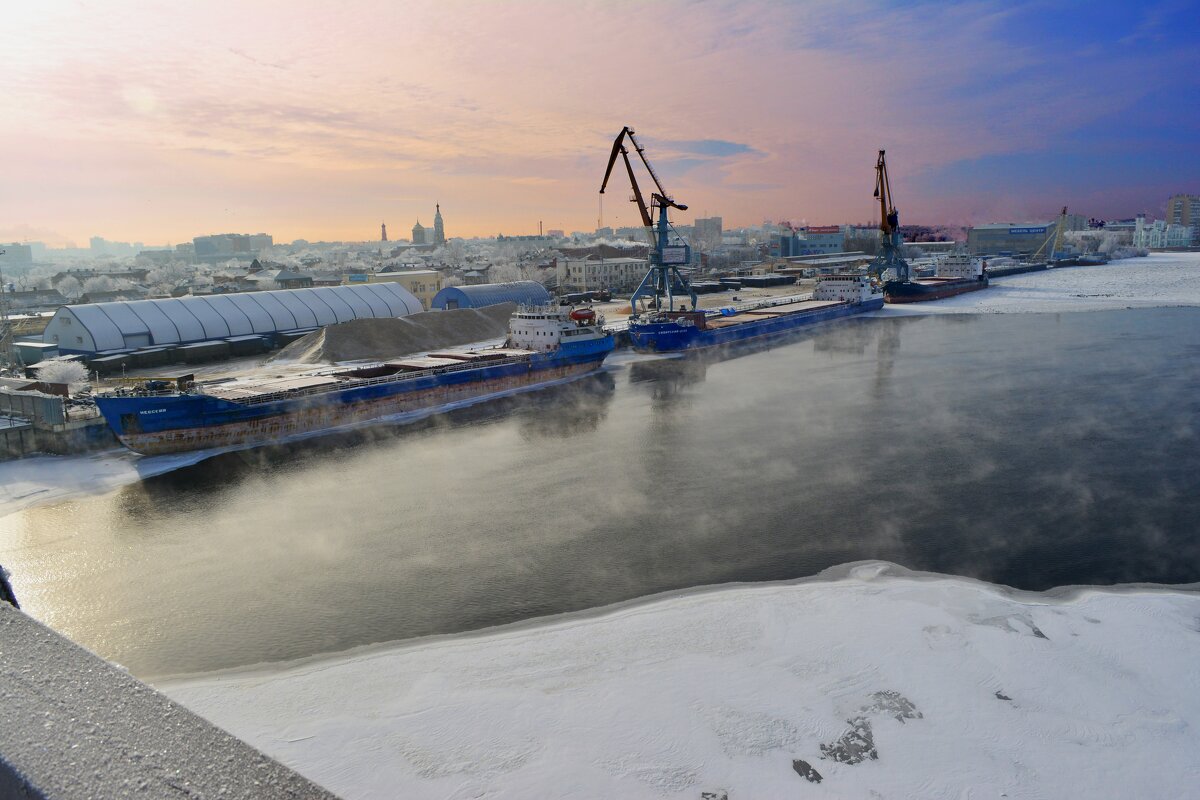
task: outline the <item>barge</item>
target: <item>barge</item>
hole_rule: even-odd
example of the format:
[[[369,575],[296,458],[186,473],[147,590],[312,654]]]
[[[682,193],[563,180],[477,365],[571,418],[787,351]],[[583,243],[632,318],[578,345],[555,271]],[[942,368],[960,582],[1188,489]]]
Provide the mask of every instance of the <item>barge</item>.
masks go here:
[[[676,352],[701,349],[737,342],[751,341],[784,335],[797,329],[821,322],[881,308],[885,299],[878,284],[865,275],[832,275],[820,277],[810,300],[791,300],[783,303],[746,310],[723,309],[716,311],[658,311],[630,320],[628,332],[633,348],[639,352]]]
[[[388,417],[425,412],[528,390],[577,377],[598,369],[614,346],[613,336],[603,330],[603,320],[590,309],[550,307],[522,307],[510,320],[508,337],[502,346],[463,351],[438,352],[296,374],[175,385],[152,379],[140,385],[97,395],[96,404],[119,440],[130,449],[146,455],[267,443],[307,434],[326,432]]]
[[[901,281],[888,281],[884,286],[884,300],[891,304],[915,302],[938,299],[987,288],[989,284],[986,260],[964,254],[951,254],[937,263],[935,276]]]

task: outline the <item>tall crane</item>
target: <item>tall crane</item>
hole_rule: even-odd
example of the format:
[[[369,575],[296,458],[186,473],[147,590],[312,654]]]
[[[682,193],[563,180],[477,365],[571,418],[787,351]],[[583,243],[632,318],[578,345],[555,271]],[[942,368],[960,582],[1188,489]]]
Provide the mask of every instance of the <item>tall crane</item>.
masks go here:
[[[1061,249],[1064,231],[1065,231],[1068,206],[1063,206],[1058,223],[1054,234],[1048,237],[1038,249],[1030,258],[1031,261],[1035,260],[1040,256],[1052,239],[1054,242],[1047,260],[1052,264],[1055,260],[1058,253]]]
[[[880,149],[878,153],[876,168],[876,182],[874,194],[880,205],[880,229],[882,236],[880,243],[880,250],[876,258],[868,267],[868,274],[880,277],[889,269],[893,271],[897,281],[908,282],[910,278],[909,265],[901,254],[902,242],[899,229],[898,212],[894,204],[886,162],[885,150]]]
[[[636,139],[634,130],[625,126],[615,139],[599,193],[604,194],[618,156],[624,161],[633,192],[631,202],[636,203],[650,247],[649,257],[650,269],[631,297],[630,304],[634,317],[638,314],[637,302],[640,297],[653,297],[657,305],[658,298],[667,297],[667,310],[674,310],[674,288],[680,286],[686,290],[692,301],[692,310],[697,307],[698,297],[677,267],[690,263],[691,250],[687,243],[671,245],[667,208],[687,210],[687,206],[677,202],[670,196],[647,159],[643,148]],[[625,142],[626,138],[637,153],[657,188],[657,192],[652,192],[649,208],[638,184]],[[657,224],[653,218],[654,209],[658,209]]]

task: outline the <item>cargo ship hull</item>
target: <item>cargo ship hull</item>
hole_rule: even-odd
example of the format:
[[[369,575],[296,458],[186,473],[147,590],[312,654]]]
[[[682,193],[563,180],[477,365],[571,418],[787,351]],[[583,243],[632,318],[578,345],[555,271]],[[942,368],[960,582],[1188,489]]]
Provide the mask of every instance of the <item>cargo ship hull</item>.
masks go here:
[[[553,353],[529,353],[482,366],[468,365],[414,376],[402,375],[379,380],[348,381],[345,386],[301,396],[236,401],[204,391],[97,397],[97,405],[121,442],[134,451],[148,455],[258,444],[343,428],[383,418],[426,412],[529,390],[581,376],[597,369],[612,349],[612,337],[567,345]]]
[[[822,322],[883,308],[883,297],[875,297],[856,303],[837,302],[805,301],[796,304],[804,307],[789,311],[786,307],[756,311],[744,311],[725,319],[719,317],[701,321],[695,318],[703,312],[680,312],[671,319],[641,323],[631,322],[628,331],[633,349],[643,353],[691,351],[735,343],[757,341],[785,335],[802,328]]]
[[[940,299],[987,288],[989,283],[985,276],[980,278],[926,278],[906,282],[892,281],[887,282],[884,287],[884,301],[890,304],[919,302]]]

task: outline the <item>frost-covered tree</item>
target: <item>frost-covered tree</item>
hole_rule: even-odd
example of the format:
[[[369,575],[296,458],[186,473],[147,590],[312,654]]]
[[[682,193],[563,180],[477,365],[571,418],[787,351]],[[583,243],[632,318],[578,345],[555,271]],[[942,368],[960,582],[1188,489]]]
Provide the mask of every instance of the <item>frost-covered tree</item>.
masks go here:
[[[88,278],[83,283],[83,290],[87,293],[92,293],[92,291],[111,291],[116,288],[116,281],[106,275],[101,275],[94,278]]]
[[[522,268],[516,264],[510,263],[494,265],[488,272],[488,277],[491,282],[496,283],[511,282],[525,279]]]
[[[39,381],[46,383],[67,384],[69,392],[74,393],[83,388],[88,383],[88,375],[87,368],[77,361],[56,359],[45,363],[37,368],[36,376]]]
[[[464,262],[466,254],[466,250],[465,243],[460,239],[452,239],[446,244],[445,251],[447,260],[454,265],[458,265]]]
[[[57,283],[56,287],[63,296],[70,300],[75,300],[79,298],[83,292],[83,287],[79,280],[72,276],[66,276]]]

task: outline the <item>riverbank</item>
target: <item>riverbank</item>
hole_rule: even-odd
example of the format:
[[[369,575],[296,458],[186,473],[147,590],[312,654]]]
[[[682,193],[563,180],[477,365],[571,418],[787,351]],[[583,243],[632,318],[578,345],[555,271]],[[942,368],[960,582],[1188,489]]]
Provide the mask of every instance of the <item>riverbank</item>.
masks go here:
[[[1200,655],[1200,594],[1153,587],[1079,588],[1030,593],[873,562],[840,567],[803,581],[695,590],[478,634],[423,640],[262,671],[231,672],[158,685],[168,695],[344,797],[642,798],[867,797],[957,797],[974,792],[1007,797],[1183,797],[1197,781],[1200,740],[1200,678],[1192,667]]]

